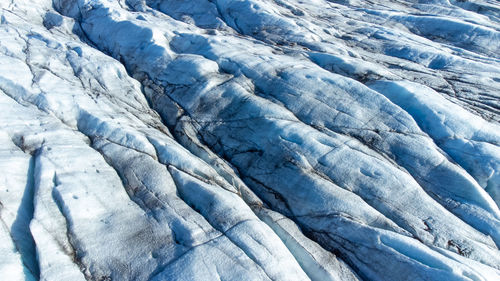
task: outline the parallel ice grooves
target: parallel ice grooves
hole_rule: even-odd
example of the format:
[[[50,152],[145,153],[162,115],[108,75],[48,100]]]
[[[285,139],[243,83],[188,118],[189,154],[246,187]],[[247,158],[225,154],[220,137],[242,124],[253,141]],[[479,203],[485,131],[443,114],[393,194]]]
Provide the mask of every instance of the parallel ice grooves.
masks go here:
[[[0,212],[3,224],[0,237],[7,259],[0,259],[0,273],[12,268],[12,281],[33,278],[23,265],[22,260],[40,280],[191,280],[195,279],[228,280],[394,280],[398,279],[495,280],[500,277],[500,212],[498,205],[499,137],[494,123],[500,120],[498,37],[498,5],[484,1],[468,5],[458,1],[426,1],[425,5],[406,1],[335,1],[203,0],[199,1],[157,0],[96,1],[80,0],[15,0],[12,4],[0,3],[0,142],[2,146],[0,164],[16,161],[18,172],[0,182]],[[31,213],[22,200],[32,186],[34,210],[20,228],[9,224],[8,209]],[[37,250],[14,249],[16,241],[3,234],[13,232],[33,239]],[[422,110],[440,111],[441,103],[457,107],[442,119],[426,119]],[[416,110],[396,97],[405,90],[422,99]],[[444,22],[469,31],[459,36],[454,30],[433,28],[429,22]],[[400,85],[402,89],[385,91],[384,83]],[[461,124],[470,119],[478,120],[472,129]],[[33,174],[31,185],[26,174]]]
[[[488,191],[495,202],[500,206],[499,188],[500,180],[500,141],[500,127],[496,124],[490,124],[441,97],[431,89],[407,82],[378,81],[369,85],[384,95],[410,113],[422,129],[429,134],[442,149],[473,176],[480,185]]]
[[[311,280],[359,280],[359,277],[341,260],[337,258],[331,253],[325,250],[313,241],[308,239],[292,221],[278,213],[264,208],[257,210],[257,215],[275,231],[298,261]]]

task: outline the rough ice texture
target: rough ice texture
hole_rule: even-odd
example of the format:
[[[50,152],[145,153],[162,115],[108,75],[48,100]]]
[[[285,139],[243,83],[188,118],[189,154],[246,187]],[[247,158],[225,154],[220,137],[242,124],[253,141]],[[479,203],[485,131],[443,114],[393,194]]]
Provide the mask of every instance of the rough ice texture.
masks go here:
[[[0,2],[0,248],[0,279],[14,280],[500,280],[500,4],[496,1],[431,0],[427,1],[237,0],[17,0]]]

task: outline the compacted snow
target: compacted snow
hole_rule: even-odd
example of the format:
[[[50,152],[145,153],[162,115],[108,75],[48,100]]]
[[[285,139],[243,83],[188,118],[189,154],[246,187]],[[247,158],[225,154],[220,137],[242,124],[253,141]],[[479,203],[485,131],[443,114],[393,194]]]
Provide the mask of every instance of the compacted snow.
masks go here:
[[[500,3],[493,0],[364,1],[302,0],[7,0],[0,3],[0,280],[500,280]]]

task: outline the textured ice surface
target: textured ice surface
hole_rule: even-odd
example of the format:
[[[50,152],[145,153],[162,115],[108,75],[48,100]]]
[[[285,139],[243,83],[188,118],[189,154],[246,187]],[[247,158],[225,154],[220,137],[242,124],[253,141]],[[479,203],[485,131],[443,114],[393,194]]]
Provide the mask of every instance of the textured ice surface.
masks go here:
[[[17,0],[0,2],[0,224],[0,279],[15,280],[500,280],[500,5],[495,1],[405,1],[157,0]]]

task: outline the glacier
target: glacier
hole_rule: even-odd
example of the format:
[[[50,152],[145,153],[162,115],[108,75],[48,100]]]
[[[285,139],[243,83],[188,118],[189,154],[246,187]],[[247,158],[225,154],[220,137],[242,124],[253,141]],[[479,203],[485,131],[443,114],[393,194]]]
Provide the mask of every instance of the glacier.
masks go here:
[[[500,2],[492,0],[369,0],[20,0],[0,1],[0,264],[0,280],[442,280],[500,280]]]

